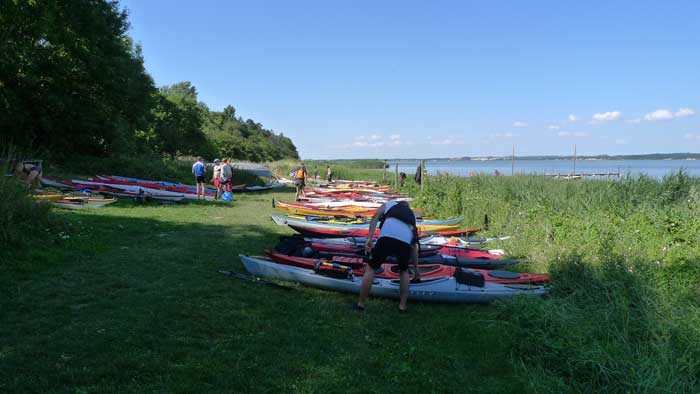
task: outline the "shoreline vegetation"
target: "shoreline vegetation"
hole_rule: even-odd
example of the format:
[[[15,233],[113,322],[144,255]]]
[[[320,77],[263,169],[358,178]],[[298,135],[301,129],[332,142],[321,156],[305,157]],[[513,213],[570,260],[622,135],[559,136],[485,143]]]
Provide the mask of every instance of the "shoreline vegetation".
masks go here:
[[[30,224],[0,249],[0,392],[192,392],[205,385],[213,392],[362,392],[366,386],[377,392],[485,391],[498,392],[699,392],[700,386],[700,253],[700,179],[678,172],[661,179],[623,177],[617,181],[566,181],[526,175],[469,177],[427,176],[423,192],[410,178],[403,191],[415,197],[414,206],[438,217],[463,216],[467,226],[482,226],[486,214],[490,224],[485,236],[513,235],[492,247],[505,249],[510,257],[530,260],[516,269],[551,274],[551,294],[545,299],[526,298],[485,306],[411,303],[408,316],[397,315],[394,302],[372,299],[364,318],[351,313],[348,306],[353,296],[290,285],[294,293],[232,280],[215,272],[220,269],[244,272],[237,254],[258,255],[291,231],[270,222],[271,199],[292,200],[292,189],[235,196],[233,203],[195,202],[171,206],[135,205],[126,199],[98,210],[62,211],[28,203],[20,194],[14,207],[3,207],[3,212],[38,209],[38,213],[3,218],[3,230],[12,230],[19,222]],[[357,179],[382,179],[376,161],[333,162],[334,173]],[[11,177],[2,186],[3,202],[13,189]],[[270,163],[283,171],[296,164],[293,160]],[[306,162],[324,169],[326,161]]]

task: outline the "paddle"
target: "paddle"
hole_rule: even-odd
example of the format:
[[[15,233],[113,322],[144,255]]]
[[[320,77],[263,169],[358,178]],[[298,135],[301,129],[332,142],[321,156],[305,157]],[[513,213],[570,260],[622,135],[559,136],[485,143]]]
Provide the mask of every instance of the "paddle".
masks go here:
[[[292,290],[292,288],[287,286],[281,285],[277,283],[252,276],[224,270],[219,270],[218,272],[231,277],[246,281],[252,282],[257,284],[266,285],[287,290]]]

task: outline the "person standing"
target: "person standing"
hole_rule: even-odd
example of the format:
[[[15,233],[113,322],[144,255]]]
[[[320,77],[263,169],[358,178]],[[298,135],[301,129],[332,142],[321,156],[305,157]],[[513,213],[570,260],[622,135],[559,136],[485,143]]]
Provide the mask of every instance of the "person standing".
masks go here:
[[[223,190],[230,192],[232,191],[232,180],[233,170],[230,164],[230,159],[225,159],[221,169],[221,182]]]
[[[206,168],[202,157],[198,157],[197,161],[193,164],[192,168],[192,172],[195,177],[197,198],[205,199],[206,187],[206,182],[205,178],[206,174]],[[201,197],[199,196],[201,192]]]
[[[294,183],[296,190],[296,194],[295,199],[298,200],[300,195],[303,195],[305,198],[305,193],[304,189],[306,184],[307,175],[307,171],[305,166],[303,162],[301,162],[297,168],[294,173]]]
[[[220,177],[222,164],[218,158],[213,161],[214,165],[213,171],[212,182],[213,184],[216,189],[216,194],[215,199],[219,199],[221,195],[221,188]]]
[[[354,306],[355,310],[363,311],[372,286],[376,269],[380,268],[389,256],[394,256],[397,261],[400,274],[400,293],[399,310],[403,312],[407,310],[407,303],[409,282],[408,264],[412,261],[415,267],[415,275],[413,280],[420,281],[420,274],[418,268],[418,233],[415,215],[406,201],[397,202],[391,201],[379,207],[371,220],[368,236],[365,245],[365,252],[370,255],[370,262],[363,275],[360,292],[359,300]],[[381,220],[380,231],[376,244],[372,247],[373,240],[376,226]]]
[[[333,176],[332,170],[330,164],[328,164],[327,167],[327,182],[331,183],[332,181],[332,174]]]

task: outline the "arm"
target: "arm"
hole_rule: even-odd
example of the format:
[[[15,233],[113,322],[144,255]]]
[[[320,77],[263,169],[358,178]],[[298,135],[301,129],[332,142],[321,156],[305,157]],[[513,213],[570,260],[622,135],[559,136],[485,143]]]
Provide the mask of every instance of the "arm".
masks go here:
[[[383,203],[376,211],[371,220],[369,228],[369,231],[365,245],[365,250],[368,254],[371,249],[373,239],[376,226],[379,220],[383,217],[385,209],[385,205]]]

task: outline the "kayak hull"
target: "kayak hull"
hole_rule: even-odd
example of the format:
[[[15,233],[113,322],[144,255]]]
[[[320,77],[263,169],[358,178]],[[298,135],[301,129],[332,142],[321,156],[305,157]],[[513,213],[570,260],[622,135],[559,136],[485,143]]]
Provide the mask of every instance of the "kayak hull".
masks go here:
[[[505,300],[519,295],[534,296],[544,295],[546,291],[543,286],[529,286],[525,287],[485,282],[483,287],[465,285],[459,283],[452,277],[439,277],[425,280],[419,283],[410,284],[408,298],[413,301],[456,303],[487,303],[499,300]],[[359,293],[361,280],[357,278],[349,279],[338,279],[316,274],[313,270],[278,264],[271,261],[241,255],[240,259],[248,272],[255,276],[294,282],[311,287],[328,290],[355,294]],[[376,279],[370,294],[375,297],[399,299],[399,280]]]

